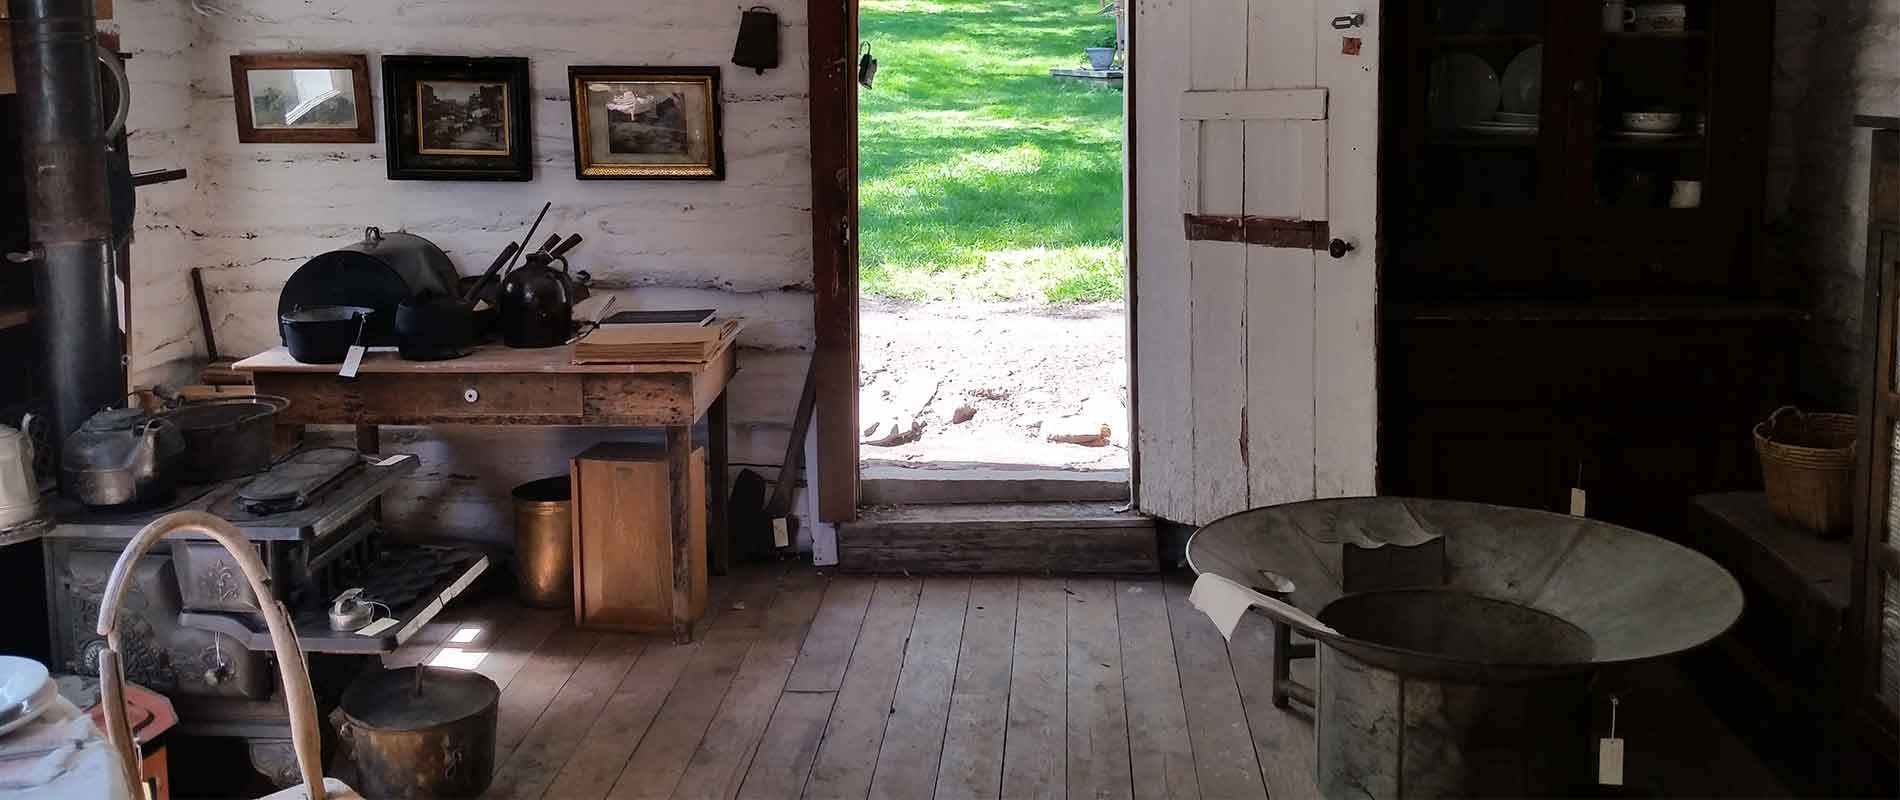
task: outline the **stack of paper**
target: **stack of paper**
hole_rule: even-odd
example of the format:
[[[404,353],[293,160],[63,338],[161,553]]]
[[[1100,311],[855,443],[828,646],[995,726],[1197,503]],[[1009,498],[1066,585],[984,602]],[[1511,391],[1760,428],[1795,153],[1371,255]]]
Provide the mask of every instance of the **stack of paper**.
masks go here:
[[[574,345],[574,363],[704,362],[714,355],[741,329],[743,320],[736,318],[716,318],[704,325],[657,324],[603,325]]]

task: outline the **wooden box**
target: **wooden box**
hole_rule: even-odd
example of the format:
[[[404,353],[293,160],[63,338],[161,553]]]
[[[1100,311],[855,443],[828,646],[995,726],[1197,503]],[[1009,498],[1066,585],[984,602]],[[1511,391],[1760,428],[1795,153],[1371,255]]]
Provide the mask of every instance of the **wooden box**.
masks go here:
[[[704,447],[693,448],[687,472],[689,503],[677,512],[685,515],[687,536],[682,548],[673,541],[673,510],[665,449],[655,444],[605,443],[590,448],[571,461],[575,626],[589,629],[687,636],[705,611],[707,580],[706,545],[707,518]],[[683,557],[686,563],[683,585],[676,588],[675,561]]]

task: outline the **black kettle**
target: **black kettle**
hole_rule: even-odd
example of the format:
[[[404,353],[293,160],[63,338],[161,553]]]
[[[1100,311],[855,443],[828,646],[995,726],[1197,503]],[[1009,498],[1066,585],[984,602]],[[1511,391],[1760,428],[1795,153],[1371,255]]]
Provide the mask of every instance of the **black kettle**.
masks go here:
[[[573,308],[578,299],[575,282],[569,274],[566,258],[539,251],[526,256],[527,264],[508,273],[501,286],[499,302],[500,326],[504,343],[514,348],[542,348],[562,345],[573,333]],[[559,261],[559,271],[551,265]]]

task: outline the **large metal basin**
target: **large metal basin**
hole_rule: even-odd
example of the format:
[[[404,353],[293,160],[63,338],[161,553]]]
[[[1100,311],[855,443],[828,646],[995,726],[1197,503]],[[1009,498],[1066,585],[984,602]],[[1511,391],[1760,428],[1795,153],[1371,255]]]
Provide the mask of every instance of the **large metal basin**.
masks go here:
[[[1251,510],[1220,519],[1195,532],[1187,556],[1196,573],[1211,572],[1281,598],[1331,629],[1278,618],[1319,642],[1316,702],[1317,783],[1327,797],[1537,796],[1575,793],[1588,787],[1593,757],[1588,685],[1595,671],[1607,665],[1672,656],[1702,645],[1725,633],[1741,615],[1744,597],[1732,576],[1701,554],[1648,534],[1584,518],[1476,503],[1392,498],[1357,498],[1303,502]]]

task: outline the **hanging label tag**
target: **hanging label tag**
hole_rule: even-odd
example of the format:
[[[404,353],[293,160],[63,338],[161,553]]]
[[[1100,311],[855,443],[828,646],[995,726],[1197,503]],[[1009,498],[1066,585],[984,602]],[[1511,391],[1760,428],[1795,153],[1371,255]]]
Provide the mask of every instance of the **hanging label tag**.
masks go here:
[[[1605,738],[1599,740],[1599,781],[1600,785],[1621,786],[1624,782],[1624,767],[1625,741],[1619,738]]]
[[[772,524],[774,540],[774,544],[776,548],[785,548],[790,545],[789,538],[788,526],[786,518],[781,517],[772,519]]]
[[[366,352],[366,347],[359,345],[353,345],[349,349],[342,366],[338,373],[340,377],[354,379],[357,375],[363,358]]]
[[[1572,488],[1570,491],[1569,514],[1582,517],[1586,515],[1587,495],[1584,489],[1578,488]]]
[[[397,454],[372,462],[373,466],[382,467],[393,465],[411,457],[411,454]]]
[[[394,617],[386,617],[377,620],[356,631],[357,635],[368,637],[373,637],[395,626],[398,623]]]

